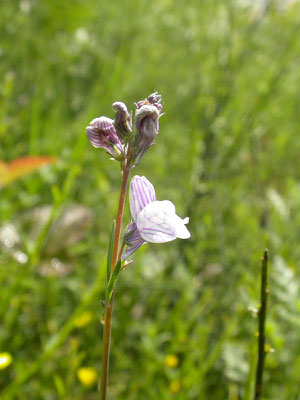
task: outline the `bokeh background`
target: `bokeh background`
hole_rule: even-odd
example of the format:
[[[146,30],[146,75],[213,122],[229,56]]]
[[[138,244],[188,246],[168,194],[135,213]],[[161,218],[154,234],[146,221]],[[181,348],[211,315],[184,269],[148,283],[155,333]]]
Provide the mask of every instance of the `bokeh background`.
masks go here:
[[[190,216],[191,239],[160,245],[144,245],[135,256],[135,262],[120,277],[116,293],[112,339],[110,399],[249,400],[253,398],[257,321],[251,309],[259,305],[260,258],[266,246],[270,253],[270,291],[267,336],[270,351],[266,361],[264,400],[300,400],[300,394],[300,288],[299,273],[300,245],[300,141],[299,137],[300,77],[300,4],[294,1],[176,0],[97,1],[93,0],[11,0],[1,3],[0,34],[0,161],[0,282],[0,383],[2,399],[97,399],[97,378],[101,365],[101,301],[104,297],[106,252],[112,221],[116,214],[120,183],[120,167],[102,151],[91,147],[85,136],[85,127],[93,117],[104,115],[113,118],[112,102],[120,100],[134,110],[134,103],[157,89],[163,96],[165,114],[161,119],[157,145],[149,150],[133,173],[147,176],[155,186],[158,198],[173,200],[181,217]],[[39,160],[49,164],[23,176],[32,166],[29,159],[19,162],[16,174],[9,177],[9,162],[25,156],[56,157]],[[130,217],[127,206],[125,221]]]

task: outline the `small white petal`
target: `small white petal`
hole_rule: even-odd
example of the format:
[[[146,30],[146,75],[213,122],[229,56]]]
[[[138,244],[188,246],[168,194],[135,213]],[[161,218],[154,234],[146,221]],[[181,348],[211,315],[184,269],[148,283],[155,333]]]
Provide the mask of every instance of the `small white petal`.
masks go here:
[[[173,225],[172,218],[164,211],[169,211],[170,209],[169,205],[163,204],[161,203],[171,203],[173,207],[173,204],[170,202],[166,202],[156,201],[147,205],[139,214],[137,218],[137,227],[139,231],[142,238],[148,242],[155,243],[162,243],[171,241],[177,238],[176,231]],[[175,212],[173,215],[175,216]]]
[[[175,228],[177,237],[183,239],[187,239],[191,236],[189,231],[188,230],[185,225],[188,221],[186,222],[184,221],[189,220],[188,218],[182,219],[175,214],[172,218],[173,227]]]

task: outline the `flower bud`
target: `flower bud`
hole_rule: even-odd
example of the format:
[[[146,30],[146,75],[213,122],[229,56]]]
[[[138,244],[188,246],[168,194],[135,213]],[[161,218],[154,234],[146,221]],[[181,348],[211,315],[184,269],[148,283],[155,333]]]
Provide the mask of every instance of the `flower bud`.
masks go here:
[[[90,142],[94,147],[99,148],[103,148],[117,160],[120,161],[124,160],[124,146],[121,141],[114,126],[114,121],[106,117],[102,116],[103,117],[93,119],[90,123],[86,130],[86,134]]]
[[[139,109],[144,105],[147,104],[145,100],[141,100],[139,101],[137,102],[139,103],[135,103],[136,108]]]
[[[155,92],[151,94],[150,94],[147,99],[149,103],[155,105],[160,103],[162,98],[162,96],[157,93],[159,92]],[[160,105],[161,107],[163,106],[161,105]]]
[[[136,108],[139,109],[145,105],[154,105],[159,111],[162,110],[163,106],[161,103],[162,99],[162,96],[157,93],[159,92],[155,92],[151,94],[150,94],[147,99],[138,101],[139,102],[135,103]]]
[[[121,139],[121,140],[125,137],[126,137],[132,133],[132,125],[131,116],[128,112],[127,108],[125,104],[121,102],[114,102],[112,106],[113,109],[116,113],[114,124],[117,131]]]
[[[134,146],[136,152],[135,157],[135,165],[137,165],[143,155],[147,150],[154,142],[159,130],[159,125],[158,121],[160,116],[159,110],[153,105],[145,105],[137,110],[135,118],[135,124],[137,131]]]

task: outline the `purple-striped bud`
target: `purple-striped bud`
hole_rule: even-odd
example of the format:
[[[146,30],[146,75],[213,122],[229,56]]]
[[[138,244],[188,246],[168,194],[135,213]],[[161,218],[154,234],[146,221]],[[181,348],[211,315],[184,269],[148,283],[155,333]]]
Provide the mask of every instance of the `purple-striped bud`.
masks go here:
[[[153,105],[145,105],[137,110],[135,118],[135,124],[137,131],[134,146],[136,152],[135,157],[135,166],[139,163],[142,156],[147,150],[154,142],[159,130],[159,120],[160,114],[158,109]]]
[[[103,117],[93,119],[90,123],[86,130],[86,134],[90,142],[94,147],[99,148],[103,148],[117,160],[120,161],[124,160],[124,146],[121,141],[114,126],[114,121],[106,117],[102,116]]]
[[[125,104],[121,102],[114,102],[112,106],[113,109],[116,113],[114,124],[117,131],[121,139],[121,140],[125,137],[126,137],[132,133],[132,125],[131,116],[128,112],[127,108]]]
[[[148,99],[149,103],[155,105],[161,103],[162,97],[162,96],[157,93],[159,92],[155,92],[151,94],[148,97]],[[162,105],[161,106],[162,108]]]
[[[162,110],[163,106],[161,103],[162,99],[162,96],[157,93],[159,92],[154,92],[147,97],[147,99],[141,100],[136,103],[135,104],[136,108],[139,109],[144,106],[147,105],[153,105],[160,111]]]

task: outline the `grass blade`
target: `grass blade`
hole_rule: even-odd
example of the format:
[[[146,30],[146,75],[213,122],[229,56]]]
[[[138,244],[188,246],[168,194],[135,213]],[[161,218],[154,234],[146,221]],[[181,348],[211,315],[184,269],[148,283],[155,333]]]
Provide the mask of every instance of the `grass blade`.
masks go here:
[[[121,260],[119,260],[114,269],[108,283],[107,290],[107,302],[109,302],[111,298],[113,291],[115,285],[118,277],[121,270]]]

